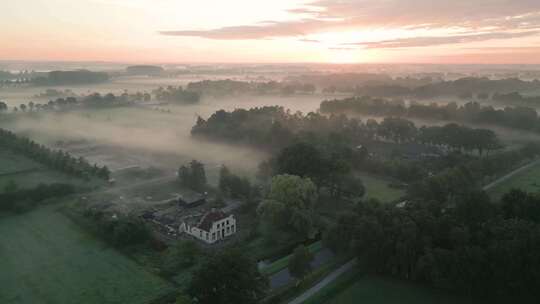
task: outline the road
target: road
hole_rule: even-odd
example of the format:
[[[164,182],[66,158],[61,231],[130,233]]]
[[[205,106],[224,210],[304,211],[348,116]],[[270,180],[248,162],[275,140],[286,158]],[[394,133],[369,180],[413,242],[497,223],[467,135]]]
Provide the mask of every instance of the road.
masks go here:
[[[486,191],[505,181],[514,176],[528,169],[533,166],[537,165],[540,161],[540,160],[536,160],[532,162],[515,170],[500,178],[494,181],[483,187],[483,190]]]
[[[288,268],[286,268],[274,274],[269,277],[270,283],[270,288],[273,289],[282,287],[290,283],[293,279],[289,272]],[[314,270],[320,267],[328,261],[334,256],[332,252],[328,248],[324,248],[316,253],[310,267]]]
[[[335,270],[318,283],[312,287],[296,298],[290,301],[288,304],[301,304],[312,296],[320,290],[325,287],[336,279],[344,273],[352,268],[356,265],[357,261],[355,258]]]

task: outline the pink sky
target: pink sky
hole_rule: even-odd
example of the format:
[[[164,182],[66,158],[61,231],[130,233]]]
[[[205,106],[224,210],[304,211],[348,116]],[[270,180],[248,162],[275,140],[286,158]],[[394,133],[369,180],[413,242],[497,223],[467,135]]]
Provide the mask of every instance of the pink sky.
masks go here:
[[[0,10],[4,13],[0,19],[0,60],[56,60],[130,62],[308,62],[353,63],[389,62],[450,63],[540,63],[540,0],[462,0],[444,1],[422,0],[228,0],[76,0],[21,0],[17,1],[1,1]]]

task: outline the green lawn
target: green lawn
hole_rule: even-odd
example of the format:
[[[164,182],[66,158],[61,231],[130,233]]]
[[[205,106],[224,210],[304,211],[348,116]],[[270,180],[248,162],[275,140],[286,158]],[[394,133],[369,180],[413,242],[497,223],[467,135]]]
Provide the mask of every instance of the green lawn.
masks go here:
[[[441,304],[456,304],[475,303],[474,301],[456,297],[443,293],[434,291],[426,288],[398,280],[376,277],[365,276],[361,278],[328,302],[326,304],[355,304],[360,300],[365,303],[376,304],[430,304],[434,303]]]
[[[58,171],[52,170],[37,162],[12,152],[6,150],[0,149],[0,193],[3,192],[5,186],[9,181],[13,181],[17,184],[19,188],[32,188],[42,183],[50,184],[51,183],[69,183],[78,186],[98,186],[101,182],[97,180],[92,181],[90,183],[78,178],[73,177]]]
[[[519,173],[489,189],[489,194],[494,198],[500,198],[504,194],[514,188],[518,188],[530,192],[540,192],[540,163],[539,163]]]
[[[411,283],[400,280],[375,276],[361,276],[355,268],[341,276],[305,302],[303,304],[354,304],[358,303],[381,304],[468,304],[477,303],[479,302],[460,297],[454,296]]]
[[[358,175],[361,179],[363,183],[366,190],[365,198],[374,198],[379,200],[383,202],[387,202],[392,201],[398,199],[406,193],[403,190],[389,187],[390,181],[364,173],[359,173]]]
[[[56,210],[53,205],[24,214],[0,217],[0,304],[29,304],[33,303],[54,304],[102,304],[115,303],[145,304],[172,291],[172,286],[160,278],[144,270],[133,261],[82,231],[72,222]]]

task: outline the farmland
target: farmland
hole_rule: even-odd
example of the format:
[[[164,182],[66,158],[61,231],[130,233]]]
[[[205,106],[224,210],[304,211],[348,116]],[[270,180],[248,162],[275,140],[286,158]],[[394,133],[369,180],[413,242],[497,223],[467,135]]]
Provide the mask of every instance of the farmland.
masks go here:
[[[393,188],[389,186],[390,181],[371,175],[363,173],[359,175],[365,187],[366,191],[365,197],[377,199],[383,202],[387,202],[395,200],[399,198],[404,195],[404,191],[399,189]]]
[[[124,303],[145,304],[172,291],[171,285],[154,275],[143,270],[133,261],[81,231],[76,225],[57,211],[55,206],[48,206],[23,215],[0,217],[0,283],[2,287],[0,294],[0,303],[9,304],[44,303],[66,304],[71,303],[87,304],[100,303]]]
[[[324,288],[304,303],[309,304],[352,304],[357,303],[361,298],[362,302],[373,304],[409,304],[437,303],[444,304],[458,304],[479,303],[465,298],[454,296],[411,283],[389,278],[379,276],[361,275],[357,269],[352,269]]]
[[[0,149],[0,192],[2,192],[6,184],[11,181],[15,182],[19,188],[32,188],[41,183],[49,184],[52,183],[70,183],[76,185],[96,185],[96,182],[88,183],[81,179],[74,178],[65,174],[48,168],[39,163],[22,156],[6,150]]]
[[[488,190],[489,194],[494,198],[499,198],[505,193],[515,188],[523,190],[529,192],[535,193],[540,191],[540,162],[537,162],[528,168],[521,170],[515,174],[495,185]]]

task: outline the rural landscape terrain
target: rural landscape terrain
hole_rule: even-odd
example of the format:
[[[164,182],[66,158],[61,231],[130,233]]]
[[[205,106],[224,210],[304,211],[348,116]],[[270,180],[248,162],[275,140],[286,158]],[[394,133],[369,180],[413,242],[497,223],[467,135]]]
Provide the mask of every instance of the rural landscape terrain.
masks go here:
[[[443,5],[420,0],[277,1],[273,2],[233,0],[230,6],[206,0],[189,4],[171,0],[86,0],[78,2],[33,0],[0,5],[10,13],[0,31],[0,73],[0,304],[320,304],[537,303],[540,296],[540,10],[537,1],[457,1]]]

